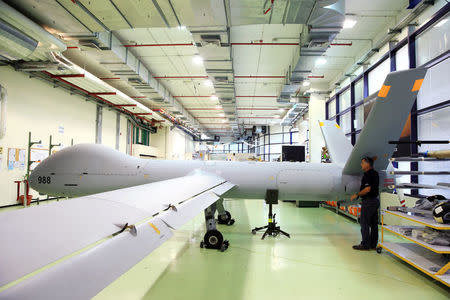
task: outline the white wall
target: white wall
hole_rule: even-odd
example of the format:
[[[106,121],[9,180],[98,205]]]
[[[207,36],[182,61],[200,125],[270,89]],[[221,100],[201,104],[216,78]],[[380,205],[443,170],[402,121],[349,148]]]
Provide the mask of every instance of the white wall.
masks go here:
[[[319,125],[319,121],[325,119],[325,97],[322,95],[312,93],[309,103],[309,142],[310,158],[309,162],[317,163],[321,163],[321,154],[322,148],[325,144],[323,138]]]
[[[166,128],[166,159],[172,160],[173,159],[175,160],[192,159],[192,154],[195,150],[195,143],[190,136],[187,135],[183,132],[177,128],[172,128],[174,129]]]
[[[0,139],[0,145],[3,149],[1,156],[2,160],[0,167],[0,206],[16,204],[16,187],[15,180],[22,180],[27,170],[16,169],[9,171],[7,166],[8,154],[8,148],[14,148],[27,149],[28,139],[28,132],[31,131],[33,141],[41,140],[44,147],[48,150],[49,136],[53,135],[53,143],[60,143],[64,146],[70,146],[72,138],[75,143],[95,143],[96,103],[88,102],[82,97],[75,95],[71,95],[65,90],[61,88],[54,88],[51,84],[35,78],[30,79],[27,74],[14,71],[10,66],[0,67],[0,83],[7,91],[7,114],[6,133],[4,137]],[[103,112],[102,143],[115,149],[116,125],[116,112],[104,108]],[[126,119],[122,115],[121,126],[121,151],[125,151],[126,145]],[[61,125],[65,131],[61,134],[58,129]],[[32,191],[34,198],[39,195]]]
[[[167,159],[166,154],[166,138],[168,127],[164,127],[162,128],[158,128],[156,133],[150,135],[150,146],[157,148],[158,152],[157,157],[159,159]]]

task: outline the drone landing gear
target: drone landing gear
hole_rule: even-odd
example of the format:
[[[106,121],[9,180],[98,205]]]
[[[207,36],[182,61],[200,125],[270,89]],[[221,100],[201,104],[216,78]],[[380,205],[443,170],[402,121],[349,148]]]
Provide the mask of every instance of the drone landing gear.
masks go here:
[[[216,221],[214,216],[216,209],[216,204],[214,203],[205,210],[205,215],[206,227],[207,231],[203,239],[200,244],[200,248],[215,249],[219,250],[223,252],[228,248],[229,244],[228,240],[224,240],[223,236],[220,231],[216,230]]]
[[[252,230],[252,234],[256,234],[256,232],[261,230],[266,229],[261,239],[264,239],[267,235],[275,237],[279,235],[280,234],[284,235],[290,238],[290,235],[284,231],[280,229],[280,226],[276,226],[276,222],[275,218],[276,214],[273,214],[272,209],[272,205],[278,203],[278,190],[267,190],[266,193],[266,198],[265,200],[268,205],[269,203],[268,225],[261,227],[256,227]]]
[[[216,203],[218,213],[218,217],[217,222],[220,224],[224,224],[230,226],[234,224],[235,222],[234,218],[233,220],[230,213],[231,212],[226,211],[223,204],[224,199],[222,198],[220,198]]]

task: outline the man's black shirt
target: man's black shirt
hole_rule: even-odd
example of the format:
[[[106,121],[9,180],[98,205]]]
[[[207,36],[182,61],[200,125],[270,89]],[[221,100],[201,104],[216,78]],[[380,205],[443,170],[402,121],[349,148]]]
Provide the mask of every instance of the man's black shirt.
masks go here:
[[[362,196],[362,199],[367,199],[374,198],[378,197],[379,193],[379,177],[378,172],[373,169],[370,169],[364,173],[363,177],[361,182],[360,191],[369,186],[371,187],[369,193],[365,194],[367,195]]]

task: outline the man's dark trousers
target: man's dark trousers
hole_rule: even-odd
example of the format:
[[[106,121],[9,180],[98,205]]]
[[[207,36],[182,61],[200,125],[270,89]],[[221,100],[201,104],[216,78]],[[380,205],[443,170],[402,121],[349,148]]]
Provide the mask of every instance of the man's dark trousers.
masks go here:
[[[378,241],[378,211],[380,204],[379,198],[370,198],[368,199],[363,199],[361,205],[361,209],[360,222],[361,228],[362,240],[361,244],[365,247],[370,248],[376,248]]]

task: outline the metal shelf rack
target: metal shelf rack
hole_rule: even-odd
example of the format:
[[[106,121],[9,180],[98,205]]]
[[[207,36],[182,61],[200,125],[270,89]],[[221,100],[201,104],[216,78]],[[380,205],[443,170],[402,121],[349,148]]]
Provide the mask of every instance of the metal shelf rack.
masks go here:
[[[346,216],[358,222],[358,219],[360,215],[359,211],[356,215],[349,212],[348,210],[351,206],[346,207],[344,208],[345,210],[342,209],[337,207],[338,206],[334,206],[324,203],[320,205],[322,206],[322,207],[330,209],[334,211],[338,214],[341,214]]]
[[[421,229],[428,227],[439,230],[450,230],[450,224],[441,224],[437,223],[432,219],[406,213],[383,210],[381,217],[382,222],[381,231],[381,241],[377,250],[380,254],[382,248],[436,280],[450,288],[450,261],[449,257],[450,251],[450,246],[442,246],[432,245],[411,236],[406,236],[399,231],[404,226],[384,225],[384,215],[388,214],[411,221],[422,226],[405,226]],[[403,238],[409,242],[403,243],[384,242],[384,236],[385,231],[389,232]]]

